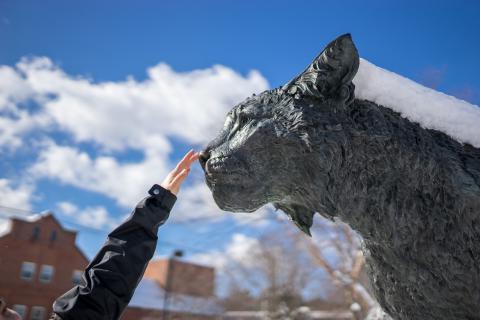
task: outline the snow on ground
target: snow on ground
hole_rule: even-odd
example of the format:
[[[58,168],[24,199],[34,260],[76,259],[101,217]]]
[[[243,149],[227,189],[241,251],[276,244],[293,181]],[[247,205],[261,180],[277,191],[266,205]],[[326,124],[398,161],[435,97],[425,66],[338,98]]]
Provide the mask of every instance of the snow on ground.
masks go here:
[[[357,98],[368,100],[398,112],[403,116],[427,129],[434,129],[445,133],[462,143],[469,143],[480,149],[480,107],[421,85],[411,80],[376,66],[365,59],[361,59],[359,70],[353,81],[356,87],[355,92]]]

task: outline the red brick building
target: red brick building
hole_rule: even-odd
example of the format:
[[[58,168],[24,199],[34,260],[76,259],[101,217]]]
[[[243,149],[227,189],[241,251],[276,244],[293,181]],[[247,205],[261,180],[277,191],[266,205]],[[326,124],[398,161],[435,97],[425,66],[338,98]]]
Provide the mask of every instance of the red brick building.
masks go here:
[[[14,307],[25,319],[40,320],[48,319],[52,309],[52,303],[59,296],[79,282],[83,269],[88,265],[88,260],[75,243],[76,239],[76,232],[64,229],[52,214],[35,215],[27,220],[14,218],[9,221],[9,226],[0,236],[0,296],[4,297],[9,305]]]
[[[88,259],[76,245],[76,232],[64,229],[52,214],[44,214],[25,219],[11,218],[7,228],[0,232],[0,296],[6,299],[7,303],[22,315],[23,319],[36,320],[46,320],[51,313],[54,300],[79,282],[84,269],[88,264]],[[151,260],[146,270],[144,277],[139,284],[129,306],[122,317],[123,320],[184,319],[198,320],[217,319],[223,311],[218,305],[214,296],[215,284],[215,273],[213,268],[192,264],[175,259]]]
[[[156,319],[201,320],[220,319],[223,312],[214,295],[215,287],[215,273],[213,268],[189,263],[175,259],[160,259],[151,261],[146,270],[144,277],[139,284],[122,320],[151,320]]]

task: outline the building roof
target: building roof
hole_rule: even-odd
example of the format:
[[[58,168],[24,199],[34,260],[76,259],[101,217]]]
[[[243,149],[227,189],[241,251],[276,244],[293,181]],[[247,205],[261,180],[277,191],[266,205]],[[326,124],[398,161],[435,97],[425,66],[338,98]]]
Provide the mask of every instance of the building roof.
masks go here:
[[[216,298],[214,297],[206,298],[174,293],[169,293],[168,296],[167,310],[173,312],[207,315],[215,315],[222,314],[224,310],[220,307]],[[165,290],[155,281],[144,277],[140,282],[128,306],[138,308],[153,310],[165,310],[164,306]]]
[[[4,235],[11,231],[11,220],[18,220],[28,222],[32,222],[30,223],[36,222],[43,218],[48,216],[52,216],[58,225],[64,230],[74,232],[70,230],[66,230],[58,221],[53,215],[53,213],[49,211],[37,212],[29,211],[25,210],[6,207],[1,206],[0,211],[0,236]]]
[[[17,221],[21,222],[34,223],[40,222],[45,219],[49,219],[53,221],[58,227],[61,231],[65,233],[70,234],[76,239],[77,231],[68,229],[64,227],[51,211],[46,211],[39,213],[34,213],[27,215],[14,213],[19,210],[11,209],[14,214],[4,218],[0,218],[0,238],[1,238],[9,234],[12,230],[13,225]],[[75,248],[84,259],[88,262],[89,260],[83,251],[74,243]],[[0,211],[5,211],[10,214],[8,208],[4,208]]]
[[[0,237],[7,234],[11,231],[12,221],[16,220],[30,223],[34,223],[46,218],[51,218],[58,226],[62,231],[74,234],[77,234],[77,231],[68,229],[63,226],[51,211],[46,211],[39,213],[34,213],[27,215],[23,215],[16,214],[10,215],[0,219]],[[2,211],[8,211],[3,208]]]
[[[37,213],[26,215],[13,215],[7,216],[4,218],[0,219],[0,237],[1,237],[11,232],[12,225],[12,221],[14,220],[18,220],[28,222],[32,222],[30,223],[36,222],[45,217],[52,214],[49,212],[45,212],[43,213]],[[2,211],[9,211],[4,208],[3,207]],[[57,223],[59,222],[55,219]]]

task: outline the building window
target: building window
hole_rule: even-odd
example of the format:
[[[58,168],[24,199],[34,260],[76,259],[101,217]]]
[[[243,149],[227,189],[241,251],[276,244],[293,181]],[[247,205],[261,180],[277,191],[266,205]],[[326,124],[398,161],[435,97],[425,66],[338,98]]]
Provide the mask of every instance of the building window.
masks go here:
[[[39,278],[41,282],[47,283],[50,282],[53,277],[54,271],[54,267],[50,265],[42,265]]]
[[[31,308],[30,319],[33,320],[44,320],[45,314],[45,308],[40,306],[35,306]]]
[[[23,320],[25,318],[27,311],[27,307],[24,305],[15,304],[13,307],[13,310],[17,312]]]
[[[33,229],[32,235],[32,239],[35,240],[39,239],[41,230],[39,226],[35,226]]]
[[[74,270],[72,276],[72,280],[73,284],[78,285],[81,283],[81,279],[82,279],[83,272],[79,270]]]
[[[50,241],[53,242],[55,242],[57,239],[57,231],[55,230],[54,229],[51,233],[50,237]]]
[[[21,268],[21,276],[20,274],[21,279],[27,280],[31,280],[34,276],[35,272],[36,264],[31,262],[23,262]]]

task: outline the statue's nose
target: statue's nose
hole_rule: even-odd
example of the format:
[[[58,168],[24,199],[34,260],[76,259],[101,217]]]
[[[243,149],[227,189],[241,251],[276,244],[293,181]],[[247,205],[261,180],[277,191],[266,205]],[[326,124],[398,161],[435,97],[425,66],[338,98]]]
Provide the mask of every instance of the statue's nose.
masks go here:
[[[206,164],[209,159],[211,155],[210,151],[207,149],[202,151],[199,154],[199,160],[200,164],[204,171],[205,171],[206,167]]]

